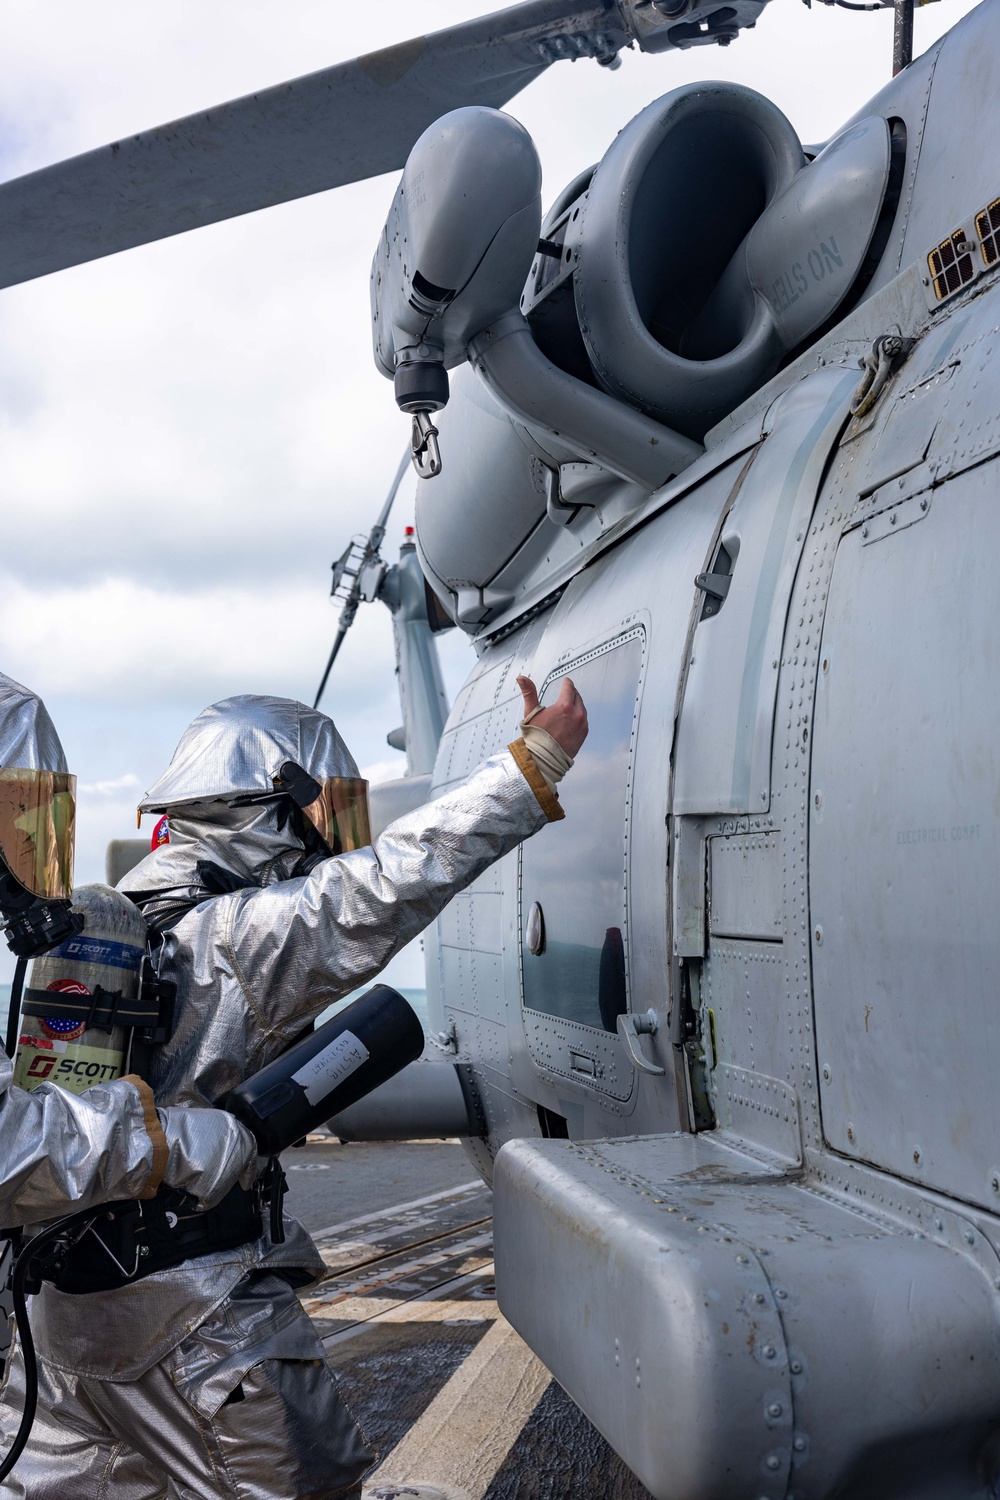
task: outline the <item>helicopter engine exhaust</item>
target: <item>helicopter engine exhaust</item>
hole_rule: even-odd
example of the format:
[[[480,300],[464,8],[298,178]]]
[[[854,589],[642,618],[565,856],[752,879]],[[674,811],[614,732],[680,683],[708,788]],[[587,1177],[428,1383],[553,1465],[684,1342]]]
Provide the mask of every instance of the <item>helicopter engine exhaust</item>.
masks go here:
[[[558,269],[541,253],[533,265],[521,306],[538,344],[553,362],[697,441],[775,372],[783,360],[846,301],[855,287],[883,208],[891,163],[890,128],[884,118],[870,117],[845,130],[809,163],[792,125],[776,107],[754,90],[726,82],[682,87],[647,107],[620,133],[596,169],[571,186],[543,222],[542,243],[561,249]]]
[[[741,85],[717,82],[683,86],[650,105],[622,130],[596,168],[579,175],[541,220],[539,159],[523,126],[499,111],[472,107],[444,116],[425,132],[411,152],[372,266],[372,302],[376,364],[395,384],[397,403],[415,419],[411,453],[420,479],[434,479],[433,502],[416,502],[421,565],[457,623],[475,631],[505,609],[511,596],[501,579],[541,524],[570,525],[616,496],[619,507],[638,504],[700,458],[706,436],[865,289],[897,199],[891,188],[896,151],[889,121],[875,114],[850,125],[810,162],[786,116],[763,96]]]
[[[777,107],[749,88],[721,83],[682,87],[643,110],[619,135],[599,165],[584,199],[574,251],[574,300],[576,317],[595,380],[613,395],[632,402],[697,439],[774,369],[782,349],[774,327],[754,298],[732,299],[713,316],[713,294],[748,232],[804,166],[803,151],[795,130]]]

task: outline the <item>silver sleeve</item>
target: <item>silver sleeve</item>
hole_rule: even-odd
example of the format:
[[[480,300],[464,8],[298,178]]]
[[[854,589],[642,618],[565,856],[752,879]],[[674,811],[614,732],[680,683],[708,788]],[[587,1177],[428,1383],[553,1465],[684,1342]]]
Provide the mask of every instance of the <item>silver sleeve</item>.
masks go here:
[[[12,1062],[0,1047],[0,1225],[36,1224],[107,1201],[150,1196],[161,1180],[191,1193],[203,1208],[214,1206],[238,1181],[249,1187],[256,1173],[257,1153],[253,1136],[232,1116],[213,1109],[173,1107],[154,1112],[151,1135],[149,1111],[136,1084],[124,1079],[91,1087],[79,1096],[47,1083],[29,1092],[12,1085]],[[163,1136],[156,1138],[156,1116]]]
[[[134,1085],[121,1081],[94,1086],[77,1096],[49,1083],[28,1092],[12,1085],[13,1067],[5,1052],[0,1049],[0,1225],[33,1224],[107,1200],[138,1196],[148,1183],[154,1165],[154,1143],[146,1128],[142,1101]]]
[[[232,1116],[220,1110],[173,1106],[157,1109],[169,1149],[163,1180],[170,1186],[185,1190],[197,1199],[200,1208],[212,1208],[239,1182],[244,1187],[250,1187],[257,1173],[257,1144],[249,1131]]]
[[[505,752],[488,760],[464,782],[391,824],[368,848],[326,860],[307,878],[281,882],[235,902],[227,932],[227,957],[261,1025],[273,1043],[275,1031],[320,1012],[329,1003],[376,976],[392,956],[430,923],[454,896],[546,822],[548,815],[511,753]]]

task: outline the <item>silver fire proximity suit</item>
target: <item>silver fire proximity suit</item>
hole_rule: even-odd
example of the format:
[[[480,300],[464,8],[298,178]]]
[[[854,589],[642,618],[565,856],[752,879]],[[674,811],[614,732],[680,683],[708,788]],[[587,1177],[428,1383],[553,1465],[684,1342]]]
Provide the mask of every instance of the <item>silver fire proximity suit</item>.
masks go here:
[[[109,1200],[153,1195],[161,1180],[188,1191],[207,1207],[221,1199],[239,1178],[254,1171],[256,1151],[252,1136],[231,1117],[214,1110],[155,1109],[151,1088],[140,1080],[120,1080],[74,1095],[48,1083],[27,1092],[12,1085],[13,1063],[0,1046],[0,1225],[32,1225]],[[16,681],[0,673],[0,770],[67,772],[63,748],[43,701]]]
[[[307,856],[299,822],[272,792],[282,763],[295,762],[317,780],[357,776],[356,767],[328,717],[287,700],[244,696],[206,709],[186,731],[166,773],[140,806],[169,813],[169,843],[150,855],[120,884],[163,935],[159,972],[178,982],[174,1034],[155,1054],[148,1075],[159,1105],[206,1105],[276,1057],[326,1006],[377,975],[391,957],[434,919],[453,896],[562,809],[522,740],[487,761],[461,785],[395,822],[368,846],[336,857]],[[114,1290],[73,1297],[44,1286],[35,1316],[42,1380],[35,1432],[4,1494],[39,1500],[217,1500],[318,1500],[355,1495],[373,1456],[339,1397],[316,1334],[294,1294],[321,1274],[324,1265],[303,1227],[286,1218],[284,1244],[273,1244],[268,1233],[234,1251],[215,1252]],[[16,1396],[5,1426],[16,1421]]]

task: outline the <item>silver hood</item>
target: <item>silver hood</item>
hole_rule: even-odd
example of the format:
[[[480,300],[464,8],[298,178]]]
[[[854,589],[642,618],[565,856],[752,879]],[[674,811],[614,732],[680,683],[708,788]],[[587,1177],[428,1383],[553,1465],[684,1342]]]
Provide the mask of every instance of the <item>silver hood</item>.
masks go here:
[[[118,888],[140,902],[146,918],[164,924],[170,910],[148,907],[145,899],[169,891],[183,906],[217,893],[198,872],[198,863],[208,861],[237,877],[237,885],[264,885],[296,875],[305,851],[281,805],[269,803],[233,808],[229,800],[242,794],[274,791],[274,778],[286,761],[294,761],[316,779],[358,776],[357,766],[329,717],[294,700],[245,693],[212,705],[199,714],[184,733],[165,772],[139,804],[140,812],[169,813],[170,842],[152,853],[121,880]]]
[[[318,781],[326,777],[358,777],[358,768],[329,717],[294,700],[246,693],[214,703],[197,716],[182,736],[166,771],[138,806],[141,812],[173,813],[177,808],[200,803],[226,801],[239,793],[272,792],[275,778],[284,762],[293,760]]]
[[[66,773],[67,767],[64,752],[55,728],[42,700],[14,679],[0,673],[0,768],[18,768]]]

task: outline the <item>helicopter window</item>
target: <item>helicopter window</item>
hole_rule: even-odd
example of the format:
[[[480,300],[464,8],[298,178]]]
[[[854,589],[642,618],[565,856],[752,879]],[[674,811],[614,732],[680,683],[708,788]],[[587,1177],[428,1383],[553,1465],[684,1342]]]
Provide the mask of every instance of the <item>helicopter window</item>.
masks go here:
[[[559,672],[572,677],[587,705],[591,733],[572,773],[559,788],[567,817],[522,847],[521,879],[523,1001],[525,1008],[614,1034],[617,1016],[627,1009],[627,928],[625,870],[632,749],[644,640],[639,632]],[[597,1064],[582,1052],[573,1070],[597,1078]],[[536,905],[540,910],[529,938],[525,926]],[[545,697],[554,697],[559,679],[550,680]]]

